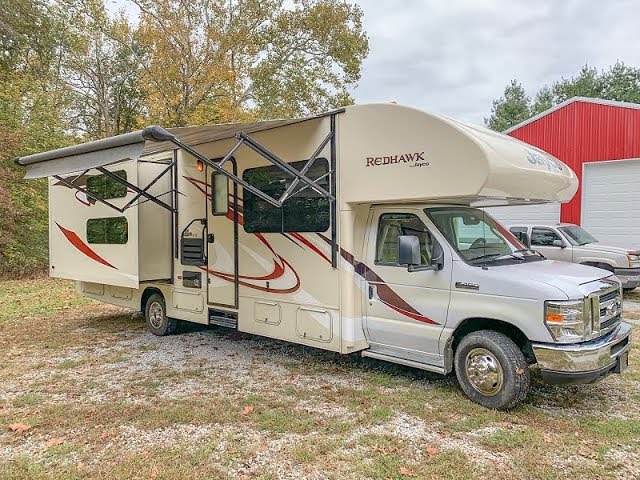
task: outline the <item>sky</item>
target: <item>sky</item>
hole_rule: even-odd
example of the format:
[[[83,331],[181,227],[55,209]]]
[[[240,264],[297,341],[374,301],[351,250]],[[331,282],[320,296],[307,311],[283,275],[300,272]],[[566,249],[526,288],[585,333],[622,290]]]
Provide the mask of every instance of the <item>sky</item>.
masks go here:
[[[364,24],[370,40],[370,53],[363,66],[362,79],[352,93],[358,103],[394,101],[479,124],[490,114],[492,101],[501,96],[506,85],[514,78],[521,82],[531,97],[545,84],[574,75],[586,64],[603,69],[622,59],[627,65],[640,66],[640,29],[637,22],[640,17],[640,0],[348,0],[357,2],[364,9]],[[122,6],[122,0],[112,0],[113,10]]]

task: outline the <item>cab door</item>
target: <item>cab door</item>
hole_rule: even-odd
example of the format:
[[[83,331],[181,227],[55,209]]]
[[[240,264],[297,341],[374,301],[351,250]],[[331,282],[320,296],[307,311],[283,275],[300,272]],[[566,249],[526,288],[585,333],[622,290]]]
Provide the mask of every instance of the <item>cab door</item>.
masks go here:
[[[416,235],[420,242],[421,261],[424,266],[430,264],[435,239],[428,227],[425,213],[418,209],[403,209],[375,208],[370,212],[368,240],[366,245],[365,298],[365,331],[372,351],[401,358],[439,366],[443,366],[443,357],[439,347],[439,339],[445,323],[449,304],[452,263],[449,250],[445,248],[444,267],[440,270],[428,270],[409,272],[406,265],[398,264],[398,237],[402,235]]]
[[[559,260],[569,262],[573,262],[572,246],[565,241],[555,230],[547,227],[533,227],[531,231],[531,249],[539,252],[547,258],[553,260]],[[561,242],[563,246],[559,246]]]
[[[211,305],[238,309],[238,224],[237,185],[225,176],[207,168],[209,179],[209,190],[207,210],[208,214],[207,225],[207,246],[208,302]],[[224,168],[237,175],[237,168],[235,160],[231,158]]]

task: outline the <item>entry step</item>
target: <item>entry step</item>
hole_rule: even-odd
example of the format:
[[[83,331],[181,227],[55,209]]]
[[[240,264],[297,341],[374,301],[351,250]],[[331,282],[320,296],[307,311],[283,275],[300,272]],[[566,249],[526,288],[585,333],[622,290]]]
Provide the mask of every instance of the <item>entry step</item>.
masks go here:
[[[237,329],[237,314],[230,312],[226,312],[218,310],[213,309],[209,309],[209,313],[208,318],[210,325],[216,325],[226,327],[226,328]]]

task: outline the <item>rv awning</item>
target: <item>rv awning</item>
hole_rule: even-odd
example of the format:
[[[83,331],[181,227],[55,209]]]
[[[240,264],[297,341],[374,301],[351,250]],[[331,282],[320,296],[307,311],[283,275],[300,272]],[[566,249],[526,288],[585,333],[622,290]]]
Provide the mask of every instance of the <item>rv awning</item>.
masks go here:
[[[126,160],[135,160],[141,156],[174,149],[175,145],[166,138],[154,136],[154,127],[149,127],[143,130],[67,147],[17,158],[15,162],[27,168],[25,178],[32,179],[73,173],[114,164]],[[187,127],[166,129],[180,141],[192,146],[233,137],[240,132],[248,134],[290,124],[301,122],[317,117],[300,118],[207,126]]]

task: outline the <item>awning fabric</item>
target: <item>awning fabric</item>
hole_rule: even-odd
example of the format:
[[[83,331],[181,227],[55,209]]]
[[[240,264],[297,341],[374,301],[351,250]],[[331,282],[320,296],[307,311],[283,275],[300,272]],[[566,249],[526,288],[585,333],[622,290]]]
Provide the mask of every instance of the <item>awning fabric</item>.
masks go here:
[[[68,174],[117,163],[126,160],[135,160],[141,156],[175,149],[175,145],[169,141],[159,141],[146,133],[151,127],[147,129],[63,148],[17,158],[15,162],[27,168],[25,178],[29,179]],[[248,134],[290,124],[302,122],[316,117],[306,117],[301,118],[255,122],[174,128],[166,130],[185,144],[192,146],[229,138],[240,132]]]

